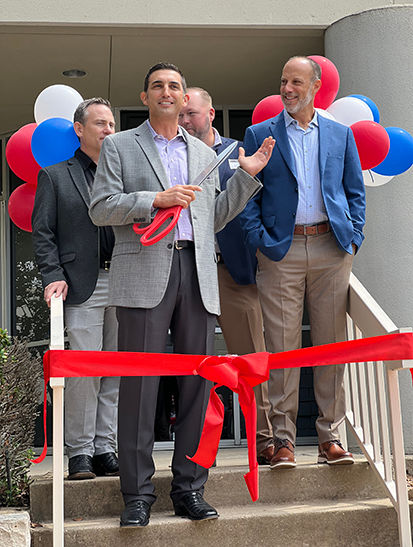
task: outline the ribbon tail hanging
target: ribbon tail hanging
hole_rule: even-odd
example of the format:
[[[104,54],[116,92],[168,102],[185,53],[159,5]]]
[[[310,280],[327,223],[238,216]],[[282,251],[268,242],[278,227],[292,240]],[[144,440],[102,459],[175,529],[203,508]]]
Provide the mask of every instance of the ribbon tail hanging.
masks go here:
[[[189,460],[205,468],[210,468],[214,463],[217,454],[222,431],[224,416],[224,407],[220,398],[216,391],[217,388],[222,386],[218,385],[211,389],[210,395],[203,428],[200,441],[195,455],[191,457],[187,456]]]
[[[247,485],[252,501],[257,501],[259,494],[258,466],[256,448],[256,432],[257,414],[255,396],[253,388],[248,383],[241,379],[239,386],[239,400],[245,421],[248,449],[249,472],[244,475],[244,479]]]

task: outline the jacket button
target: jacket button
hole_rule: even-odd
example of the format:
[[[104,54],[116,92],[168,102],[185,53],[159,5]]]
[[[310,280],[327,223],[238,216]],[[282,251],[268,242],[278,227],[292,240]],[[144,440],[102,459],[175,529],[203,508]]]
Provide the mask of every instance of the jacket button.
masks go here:
[[[296,186],[295,191],[298,192],[298,187],[297,188]]]
[[[296,215],[296,213],[292,213],[292,216],[295,217]]]
[[[173,246],[170,242],[167,246],[168,249],[171,249]]]

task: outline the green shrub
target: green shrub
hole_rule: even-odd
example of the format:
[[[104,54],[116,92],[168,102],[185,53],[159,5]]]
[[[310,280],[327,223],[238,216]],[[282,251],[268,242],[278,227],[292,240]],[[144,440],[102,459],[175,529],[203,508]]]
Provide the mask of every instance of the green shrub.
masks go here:
[[[38,412],[39,385],[41,385],[42,369],[41,359],[33,357],[27,346],[26,342],[10,338],[5,330],[0,329],[0,506],[24,506],[29,504],[29,490],[30,480],[28,473],[30,466],[30,460],[33,456],[31,448],[33,444],[35,422]]]

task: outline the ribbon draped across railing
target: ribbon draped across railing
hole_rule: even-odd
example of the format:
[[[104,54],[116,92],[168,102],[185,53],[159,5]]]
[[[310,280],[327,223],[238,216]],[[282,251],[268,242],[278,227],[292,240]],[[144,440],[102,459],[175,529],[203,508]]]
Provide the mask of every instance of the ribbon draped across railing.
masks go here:
[[[267,380],[271,369],[293,368],[379,361],[389,361],[413,359],[413,333],[398,333],[307,348],[274,354],[264,352],[239,356],[232,355],[218,356],[91,351],[49,350],[44,356],[44,432],[46,432],[46,390],[50,377],[138,376],[199,375],[218,384],[212,388],[206,413],[204,425],[199,445],[195,455],[188,459],[206,468],[211,467],[216,457],[223,424],[224,411],[222,403],[215,390],[223,384],[239,395],[240,406],[245,418],[248,447],[249,471],[244,477],[253,502],[258,499],[258,467],[256,455],[256,409],[253,387]],[[40,463],[45,457],[47,450],[47,440],[45,435],[43,453],[32,463]]]

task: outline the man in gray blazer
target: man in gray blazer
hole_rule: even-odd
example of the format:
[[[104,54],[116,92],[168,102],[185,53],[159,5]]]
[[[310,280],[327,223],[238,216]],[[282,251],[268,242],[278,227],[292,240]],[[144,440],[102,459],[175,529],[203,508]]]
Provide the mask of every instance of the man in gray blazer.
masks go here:
[[[218,172],[211,174],[200,188],[189,184],[216,155],[210,148],[178,126],[178,115],[187,101],[185,81],[179,69],[172,64],[160,63],[150,69],[145,79],[141,100],[149,109],[149,120],[137,128],[108,137],[103,145],[91,201],[90,216],[97,225],[112,225],[116,234],[110,274],[110,303],[116,306],[119,325],[119,351],[165,352],[167,334],[170,327],[175,353],[213,354],[216,316],[219,312],[219,302],[214,234],[239,213],[261,185],[254,177],[266,164],[272,152],[274,139],[267,139],[257,153],[247,159],[242,149],[239,156],[240,167],[228,183],[226,191],[220,192]],[[149,523],[150,508],[155,499],[151,477],[154,472],[152,453],[154,438],[154,425],[159,377],[121,377],[119,400],[119,458],[121,486],[125,507],[121,517],[121,526],[145,526]],[[175,447],[172,465],[173,476],[171,493],[175,514],[195,520],[218,518],[218,513],[203,498],[203,486],[207,479],[207,470],[188,460],[185,455],[194,455],[200,438],[210,385],[199,376],[177,377],[179,393],[178,408],[175,430]],[[133,223],[146,224],[151,222],[155,209],[177,205],[184,207],[177,226],[159,242],[149,247],[142,245],[132,228]]]
[[[52,295],[62,295],[65,302],[65,322],[71,350],[117,350],[117,323],[115,309],[108,305],[108,291],[109,269],[114,240],[113,232],[110,227],[98,229],[91,221],[88,212],[91,188],[102,143],[105,137],[114,132],[115,123],[109,102],[99,97],[81,102],[74,115],[74,128],[80,140],[80,147],[71,159],[42,169],[39,174],[32,220],[34,249],[44,288],[44,298],[49,306]],[[117,403],[120,378],[108,377],[97,378],[67,378],[65,386],[65,441],[69,462],[69,478],[74,480],[95,478],[96,474],[111,475],[118,473],[118,464],[115,452],[116,446]]]

